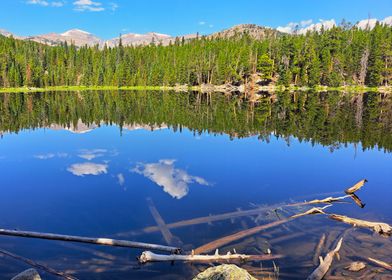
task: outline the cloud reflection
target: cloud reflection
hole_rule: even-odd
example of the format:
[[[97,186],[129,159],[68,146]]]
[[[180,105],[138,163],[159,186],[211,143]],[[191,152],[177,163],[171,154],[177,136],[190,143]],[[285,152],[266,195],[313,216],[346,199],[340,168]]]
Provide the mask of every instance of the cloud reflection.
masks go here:
[[[100,164],[88,162],[84,162],[86,163],[82,163],[72,164],[67,170],[72,173],[72,174],[77,176],[94,175],[106,174],[107,173],[108,165],[106,164]]]
[[[206,186],[210,185],[204,178],[188,174],[185,170],[179,169],[174,167],[175,160],[163,159],[156,163],[149,163],[145,164],[139,163],[132,171],[142,175],[154,182],[158,185],[162,187],[164,191],[171,195],[174,198],[180,199],[187,195],[189,191],[188,184],[195,183]]]
[[[104,154],[108,151],[105,149],[94,149],[90,150],[86,149],[85,150],[81,150],[81,152],[82,153],[78,154],[78,157],[91,161],[90,160],[96,159],[95,158],[104,156]]]

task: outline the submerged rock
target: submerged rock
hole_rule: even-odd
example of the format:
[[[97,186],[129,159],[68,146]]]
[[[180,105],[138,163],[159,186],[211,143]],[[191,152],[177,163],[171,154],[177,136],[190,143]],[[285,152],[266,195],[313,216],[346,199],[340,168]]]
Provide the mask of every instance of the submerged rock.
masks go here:
[[[204,271],[198,274],[193,280],[255,280],[257,279],[252,276],[245,270],[235,265],[231,264],[223,264],[225,265],[220,265],[215,267],[211,267]]]
[[[348,266],[344,268],[350,271],[357,272],[365,268],[366,266],[364,262],[353,262]]]
[[[20,273],[11,279],[12,280],[41,280],[41,278],[38,272],[34,269],[28,269]]]

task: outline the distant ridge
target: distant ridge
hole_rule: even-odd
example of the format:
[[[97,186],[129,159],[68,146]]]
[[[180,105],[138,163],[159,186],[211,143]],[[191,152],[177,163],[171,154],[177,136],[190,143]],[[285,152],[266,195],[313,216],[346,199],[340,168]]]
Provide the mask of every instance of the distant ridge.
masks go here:
[[[109,47],[119,46],[120,36],[106,41],[86,31],[79,29],[72,29],[59,34],[57,33],[51,33],[39,35],[24,37],[17,36],[6,30],[0,29],[0,35],[8,37],[12,36],[17,39],[29,40],[53,46],[59,45],[65,42],[75,45],[79,47],[84,46],[95,46],[104,47],[105,45]],[[247,34],[251,37],[257,40],[262,40],[272,38],[283,35],[286,31],[278,31],[277,29],[253,24],[240,24],[232,27],[212,34],[206,35],[207,38],[230,38]],[[150,32],[145,34],[130,33],[121,35],[121,41],[124,46],[133,46],[148,45],[152,43],[166,45],[174,43],[176,39],[181,39],[190,40],[199,36],[196,34],[191,34],[176,36],[154,32]],[[392,26],[392,15],[382,20],[372,19],[367,19],[359,21],[354,25],[361,29],[373,29],[377,22],[387,25]],[[333,24],[327,26],[325,23],[312,24],[297,31],[298,34],[303,34],[309,31],[314,32],[320,30],[322,25],[326,29],[331,28],[336,25],[333,20]]]

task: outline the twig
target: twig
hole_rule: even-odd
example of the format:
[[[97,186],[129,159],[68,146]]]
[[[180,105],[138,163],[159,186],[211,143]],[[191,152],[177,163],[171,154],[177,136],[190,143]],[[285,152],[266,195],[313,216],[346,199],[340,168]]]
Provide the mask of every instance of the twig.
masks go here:
[[[65,279],[72,280],[76,280],[78,279],[74,277],[66,274],[66,273],[61,272],[42,264],[36,262],[32,260],[15,254],[5,250],[1,249],[0,248],[0,253],[2,254],[10,257],[23,262],[36,268],[57,276],[63,277]]]
[[[48,233],[35,232],[0,229],[0,235],[4,235],[22,237],[55,240],[69,241],[73,242],[88,243],[100,245],[113,246],[122,247],[137,248],[154,250],[165,251],[173,253],[177,253],[181,250],[175,247],[153,244],[123,240],[119,240],[104,238],[96,238],[76,236],[64,235]]]
[[[325,212],[323,210],[331,206],[332,205],[326,205],[326,206],[319,208],[321,207],[314,207],[305,212],[301,213],[291,216],[291,218],[296,218],[301,217],[307,215],[321,214],[325,214]]]
[[[320,256],[320,264],[312,273],[307,279],[308,280],[321,280],[327,272],[329,269],[331,265],[335,255],[337,255],[340,249],[342,244],[343,238],[340,238],[340,239],[335,249],[331,251],[326,255],[324,259]]]
[[[144,251],[138,259],[140,263],[144,264],[150,262],[164,262],[166,261],[171,262],[175,261],[198,262],[220,262],[235,261],[239,261],[243,262],[253,260],[271,260],[281,258],[284,256],[280,255],[253,255],[239,254],[235,253],[233,254],[229,252],[224,255],[220,255],[217,250],[214,255],[198,255],[194,254],[188,255],[166,255],[156,254],[149,251]]]

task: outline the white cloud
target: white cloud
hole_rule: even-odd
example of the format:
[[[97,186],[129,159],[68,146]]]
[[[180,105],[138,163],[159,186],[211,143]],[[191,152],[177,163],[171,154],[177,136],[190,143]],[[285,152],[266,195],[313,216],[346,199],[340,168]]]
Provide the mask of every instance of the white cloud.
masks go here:
[[[50,4],[46,1],[42,0],[30,0],[26,2],[28,3],[27,4],[39,5],[43,6],[47,6]]]
[[[111,2],[109,4],[109,9],[114,12],[115,11],[119,8],[119,5],[117,3]]]
[[[87,11],[96,12],[103,11],[106,9],[102,7],[102,3],[98,2],[95,2],[91,0],[76,0],[78,1],[73,2],[74,8],[77,11]]]
[[[162,187],[165,192],[166,192],[174,198],[180,199],[187,195],[189,191],[188,184],[195,183],[206,186],[210,185],[205,179],[197,176],[193,176],[189,174],[184,170],[178,169],[174,167],[175,160],[163,159],[156,163],[138,164],[132,171],[142,175],[154,182],[158,185]]]
[[[362,30],[369,29],[373,29],[378,21],[377,19],[373,18],[371,19],[365,19],[360,21],[355,25],[360,29],[364,29]],[[381,24],[392,26],[392,16],[390,16],[383,19],[378,22]]]
[[[94,149],[90,150],[85,149],[80,151],[82,152],[77,156],[79,157],[90,161],[91,160],[95,159],[95,158],[104,156],[107,151],[106,149]]]
[[[55,153],[57,154],[53,153],[41,154],[34,155],[34,158],[42,160],[45,160],[55,158],[55,157],[62,158],[68,157],[68,155],[69,154],[65,153],[59,152],[61,153]]]
[[[84,162],[86,163],[80,163],[71,165],[67,170],[72,173],[72,174],[77,176],[94,175],[106,174],[107,173],[108,165],[106,164],[99,164],[88,162]]]
[[[197,24],[201,25],[205,25],[207,23],[204,21],[199,21],[199,23]]]
[[[308,26],[313,23],[312,19],[308,19],[310,20],[303,20],[298,23],[299,22],[291,22],[289,23],[285,26],[281,26],[277,27],[277,30],[284,33],[292,33],[297,29],[304,28]]]
[[[392,16],[390,16],[385,18],[380,22],[383,24],[392,26]]]
[[[122,186],[124,185],[125,181],[124,175],[122,173],[118,173],[120,174],[117,174],[117,178],[118,182],[119,185]]]
[[[55,1],[37,0],[29,0],[25,3],[33,5],[38,5],[46,7],[48,6],[55,7],[61,7],[65,5],[65,2],[63,1]]]
[[[311,31],[319,31],[323,28],[322,27],[326,30],[330,29],[334,26],[336,26],[336,23],[334,19],[326,20],[320,19],[319,22],[315,23],[310,19],[309,20],[305,20],[298,22],[291,22],[289,23],[285,26],[281,26],[277,27],[277,30],[284,33],[288,33],[290,34],[295,32],[296,31],[300,34],[306,34],[306,32]]]
[[[51,153],[47,153],[49,154],[42,154],[34,155],[35,158],[42,160],[50,159],[55,157],[55,154]]]
[[[309,26],[302,28],[297,32],[300,34],[305,34],[309,31],[315,31],[319,32],[323,28],[326,30],[328,30],[336,26],[336,23],[334,19],[326,20],[320,19],[318,23],[312,24],[309,25]]]

